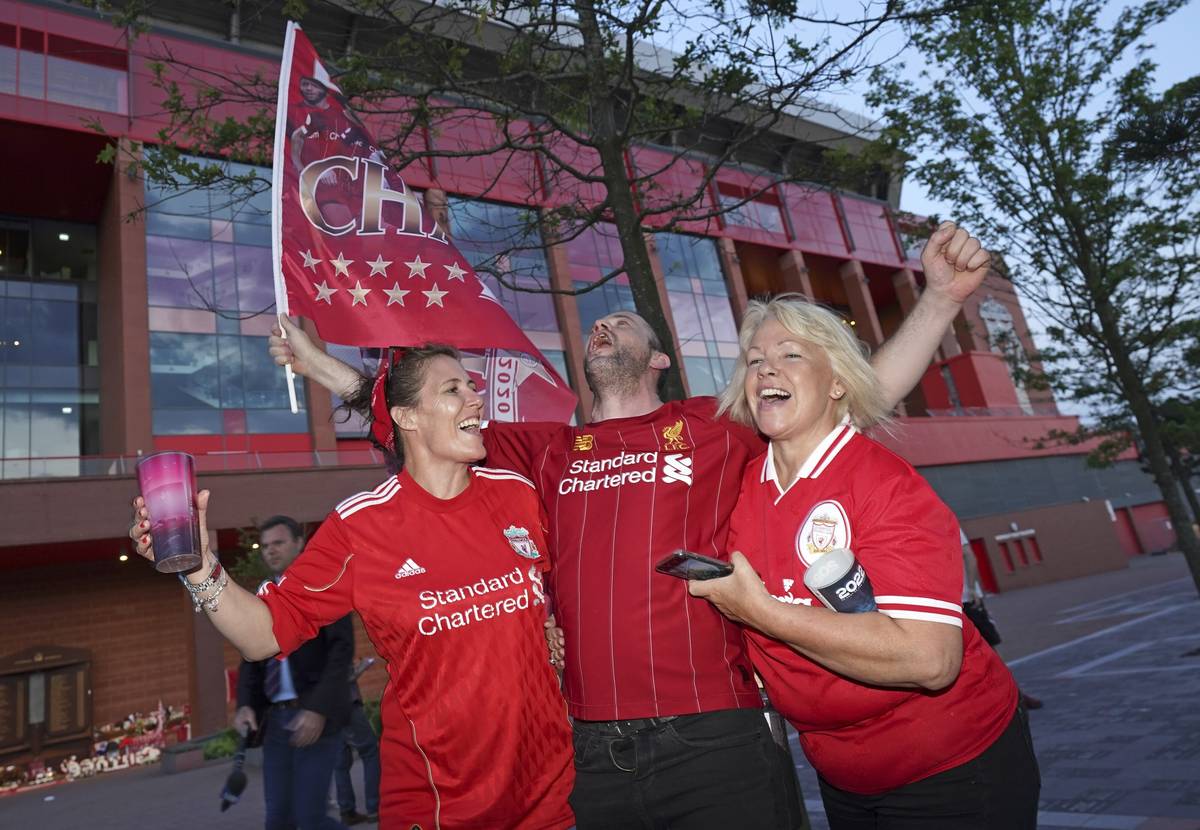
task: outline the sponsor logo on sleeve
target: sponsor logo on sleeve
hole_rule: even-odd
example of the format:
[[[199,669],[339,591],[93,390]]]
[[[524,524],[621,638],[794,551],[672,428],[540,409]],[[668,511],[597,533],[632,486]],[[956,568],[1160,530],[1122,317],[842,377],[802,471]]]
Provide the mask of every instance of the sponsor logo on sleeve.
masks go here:
[[[797,554],[806,566],[814,563],[822,554],[838,548],[850,548],[851,538],[851,531],[846,513],[841,504],[835,500],[827,500],[819,503],[811,509],[797,532],[795,543]]]

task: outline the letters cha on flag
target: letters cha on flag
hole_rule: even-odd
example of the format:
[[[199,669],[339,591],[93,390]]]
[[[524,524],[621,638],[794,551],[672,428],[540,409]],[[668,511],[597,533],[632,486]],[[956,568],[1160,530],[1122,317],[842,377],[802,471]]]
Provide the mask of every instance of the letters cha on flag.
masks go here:
[[[577,398],[423,208],[421,200],[388,165],[360,118],[351,110],[298,24],[289,22],[281,69],[273,168],[273,241],[278,309],[313,319],[320,336],[328,342],[363,347],[410,346],[430,342],[446,343],[463,350],[467,368],[487,391],[487,417],[499,420],[569,420]]]

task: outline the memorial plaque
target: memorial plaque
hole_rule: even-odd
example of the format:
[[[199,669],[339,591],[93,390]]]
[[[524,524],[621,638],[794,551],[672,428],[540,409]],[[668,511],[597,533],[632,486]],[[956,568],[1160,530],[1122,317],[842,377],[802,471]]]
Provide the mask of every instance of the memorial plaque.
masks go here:
[[[74,667],[54,671],[48,674],[48,688],[46,711],[47,737],[54,737],[73,733],[81,729],[84,721],[82,699],[83,691],[82,672]]]
[[[54,744],[64,751],[75,751],[74,744],[80,744],[79,751],[88,752],[91,740],[91,702],[90,651],[71,647],[37,645],[0,658],[0,757],[27,752],[41,753],[48,743]]]
[[[23,676],[0,677],[0,751],[20,748],[28,743],[28,724],[26,704],[27,684]]]

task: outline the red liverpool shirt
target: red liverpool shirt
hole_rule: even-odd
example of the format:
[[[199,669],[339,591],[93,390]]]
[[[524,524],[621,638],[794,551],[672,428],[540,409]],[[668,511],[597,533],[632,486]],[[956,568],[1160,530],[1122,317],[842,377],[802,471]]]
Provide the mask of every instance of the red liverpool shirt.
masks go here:
[[[565,632],[567,647],[564,689],[572,716],[589,720],[611,720],[673,715],[761,705],[739,627],[728,621],[707,602],[689,596],[685,581],[654,571],[654,564],[679,547],[709,556],[725,556],[728,524],[744,466],[764,445],[752,431],[715,417],[715,401],[709,397],[668,403],[643,416],[607,420],[581,427],[552,424],[491,424],[483,431],[490,465],[515,469],[534,480],[549,516],[555,559],[551,576],[558,620]]]
[[[1007,726],[1015,710],[1017,690],[1011,674],[973,626],[961,624],[962,557],[957,520],[918,473],[904,461],[845,423],[833,431],[810,455],[789,487],[778,481],[771,452],[746,469],[729,539],[730,550],[740,550],[755,568],[773,597],[783,603],[821,605],[802,582],[806,568],[825,552],[837,548],[851,548],[872,585],[880,614],[953,626],[963,631],[963,659],[959,676],[951,686],[938,692],[885,688],[858,683],[827,670],[781,642],[747,629],[750,653],[774,706],[798,729],[805,753],[818,772],[835,787],[865,795],[888,791],[971,760],[989,746]]]
[[[262,596],[273,616],[275,636],[285,656],[325,624],[356,609],[377,652],[386,660],[389,679],[382,701],[382,828],[565,828],[575,823],[566,800],[574,782],[570,732],[554,671],[549,664],[542,624],[545,618],[544,572],[548,567],[548,551],[540,504],[530,482],[509,471],[475,468],[468,488],[452,500],[439,500],[426,492],[405,472],[342,502],[328,517],[277,586],[268,584]]]

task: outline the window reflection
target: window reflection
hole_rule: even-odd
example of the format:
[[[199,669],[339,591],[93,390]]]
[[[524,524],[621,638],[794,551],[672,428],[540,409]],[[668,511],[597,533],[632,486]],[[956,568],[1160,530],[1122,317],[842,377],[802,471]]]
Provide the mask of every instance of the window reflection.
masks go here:
[[[706,238],[670,233],[660,233],[654,236],[666,284],[681,358],[692,395],[714,395],[723,390],[731,376],[738,351],[737,332],[715,241]]]
[[[80,466],[79,456],[98,452],[98,362],[95,275],[95,227],[36,219],[0,218],[0,477],[27,477],[33,475],[78,475]]]
[[[265,192],[243,201],[218,188],[172,188],[147,184],[147,273],[149,304],[153,429],[155,435],[218,435],[302,433],[309,431],[306,415],[290,413],[285,376],[271,360],[264,345],[264,332],[269,330],[274,311],[274,291],[270,249],[270,200]],[[221,166],[233,176],[255,175],[268,180],[270,169],[218,162],[204,162]],[[298,400],[303,407],[303,384],[297,383]]]

